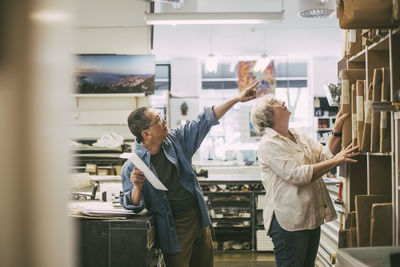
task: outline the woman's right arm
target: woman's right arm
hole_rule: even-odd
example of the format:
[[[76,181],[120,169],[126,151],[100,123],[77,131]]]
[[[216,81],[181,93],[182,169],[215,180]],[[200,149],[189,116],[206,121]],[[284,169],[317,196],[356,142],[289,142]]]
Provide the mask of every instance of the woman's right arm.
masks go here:
[[[357,147],[351,148],[351,146],[347,147],[330,159],[318,163],[310,164],[306,164],[296,161],[292,154],[286,151],[285,147],[280,142],[268,141],[260,144],[258,153],[260,162],[266,165],[279,177],[289,183],[297,185],[304,185],[310,183],[319,178],[328,171],[344,162],[357,162],[352,158],[360,153],[353,153],[359,148]]]
[[[351,146],[353,145],[350,145],[345,148],[344,148],[332,158],[318,163],[313,164],[313,173],[311,182],[319,178],[326,173],[335,167],[345,162],[355,163],[358,161],[352,158],[356,156],[360,153],[358,152],[354,152],[358,150],[358,146],[354,147]]]

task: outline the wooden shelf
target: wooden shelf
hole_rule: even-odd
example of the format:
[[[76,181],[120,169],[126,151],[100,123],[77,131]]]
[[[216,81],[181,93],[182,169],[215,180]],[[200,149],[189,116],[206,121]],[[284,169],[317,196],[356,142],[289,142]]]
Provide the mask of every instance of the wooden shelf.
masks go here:
[[[381,38],[378,42],[374,43],[368,47],[368,50],[371,51],[388,51],[389,49],[389,35],[385,35],[387,36]]]
[[[375,156],[391,156],[394,154],[391,152],[364,152],[359,154],[362,154],[360,155]]]
[[[348,59],[349,62],[365,62],[365,57],[366,49],[361,50],[360,52],[353,56]]]
[[[400,241],[399,236],[399,217],[400,209],[398,205],[399,192],[400,188],[399,183],[399,175],[397,169],[399,165],[398,147],[397,147],[400,129],[395,129],[397,126],[396,120],[400,119],[400,111],[395,111],[392,116],[388,115],[387,120],[391,128],[390,135],[392,151],[383,153],[377,152],[369,152],[361,153],[356,158],[358,163],[349,163],[343,164],[340,168],[340,175],[343,182],[343,209],[346,215],[355,210],[355,195],[374,195],[391,195],[393,210],[394,225],[393,228],[393,245],[399,245]],[[400,34],[399,36],[400,28],[392,30],[377,41],[369,45],[358,53],[350,58],[341,60],[337,65],[343,69],[364,69],[367,88],[372,82],[375,69],[380,69],[385,68],[390,70],[390,89],[392,102],[394,94],[398,89],[400,85],[400,77],[397,75],[400,71]]]

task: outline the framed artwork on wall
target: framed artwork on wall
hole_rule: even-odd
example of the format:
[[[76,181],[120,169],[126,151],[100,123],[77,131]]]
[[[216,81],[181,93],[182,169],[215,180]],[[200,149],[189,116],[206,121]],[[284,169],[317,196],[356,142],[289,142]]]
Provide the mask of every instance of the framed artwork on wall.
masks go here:
[[[259,71],[255,71],[254,68],[256,64],[256,61],[239,61],[238,68],[239,91],[241,91],[250,85],[258,80],[262,81],[257,88],[257,97],[267,94],[275,92],[276,84],[276,78],[274,61],[270,61],[270,62],[264,70]]]
[[[74,85],[76,94],[142,94],[149,95],[154,93],[155,81],[155,57],[152,55],[125,55],[103,54],[80,54],[76,56],[75,67],[75,83]]]

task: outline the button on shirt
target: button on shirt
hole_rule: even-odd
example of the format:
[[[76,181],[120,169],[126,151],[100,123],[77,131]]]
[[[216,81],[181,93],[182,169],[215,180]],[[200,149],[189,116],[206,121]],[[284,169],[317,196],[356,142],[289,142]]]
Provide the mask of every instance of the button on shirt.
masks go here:
[[[210,226],[210,220],[207,209],[199,183],[191,165],[193,156],[210,130],[213,125],[217,125],[218,121],[215,117],[212,108],[206,108],[204,112],[200,113],[196,120],[191,121],[182,126],[170,130],[168,135],[162,145],[163,152],[168,160],[176,166],[179,181],[187,191],[195,196],[201,215],[204,226]],[[162,249],[163,253],[172,254],[181,252],[181,249],[175,227],[170,205],[165,192],[161,190],[155,189],[146,179],[142,188],[142,196],[138,205],[133,205],[131,201],[131,193],[134,186],[130,179],[130,175],[135,165],[129,160],[124,163],[121,173],[123,193],[120,196],[120,203],[124,208],[139,212],[145,208],[155,216],[156,221],[157,233],[156,237]],[[150,152],[144,147],[137,143],[136,144],[134,151],[157,176],[157,172],[150,160]]]
[[[313,164],[330,159],[333,155],[327,146],[323,146],[318,142],[309,137],[304,133],[296,129],[289,129],[290,133],[295,137],[297,143],[281,135],[271,128],[267,128],[260,142],[258,152],[259,163],[261,167],[261,176],[262,182],[266,190],[266,200],[263,215],[265,230],[269,230],[272,217],[274,213],[282,229],[289,231],[294,231],[310,229],[314,229],[321,225],[326,221],[330,221],[336,219],[336,213],[322,177],[312,182]]]

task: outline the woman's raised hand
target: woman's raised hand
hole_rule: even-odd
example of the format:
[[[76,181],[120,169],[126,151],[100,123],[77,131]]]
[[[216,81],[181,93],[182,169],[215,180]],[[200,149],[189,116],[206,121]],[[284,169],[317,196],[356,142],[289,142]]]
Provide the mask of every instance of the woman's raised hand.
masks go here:
[[[351,144],[346,147],[343,148],[340,152],[336,154],[333,158],[337,163],[337,165],[339,165],[345,162],[357,163],[356,162],[358,161],[352,158],[360,154],[360,152],[356,152],[359,148],[358,146],[352,147],[352,144]]]

